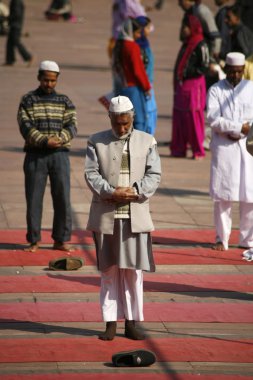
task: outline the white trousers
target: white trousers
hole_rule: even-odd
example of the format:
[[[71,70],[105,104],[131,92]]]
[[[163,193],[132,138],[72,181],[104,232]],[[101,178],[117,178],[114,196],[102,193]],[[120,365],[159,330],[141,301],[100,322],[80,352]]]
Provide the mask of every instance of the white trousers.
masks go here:
[[[123,319],[139,321],[143,321],[143,270],[125,269],[121,269],[114,265],[105,271],[101,271],[101,279],[100,302],[102,312],[103,320],[107,322],[110,321],[116,321],[119,319]]]
[[[232,201],[226,201],[220,200],[222,201],[214,201],[214,222],[216,229],[216,242],[222,242],[226,251],[228,248],[229,238],[231,233],[232,225]],[[239,246],[247,248],[253,247],[253,203],[239,202],[240,219],[240,223]]]

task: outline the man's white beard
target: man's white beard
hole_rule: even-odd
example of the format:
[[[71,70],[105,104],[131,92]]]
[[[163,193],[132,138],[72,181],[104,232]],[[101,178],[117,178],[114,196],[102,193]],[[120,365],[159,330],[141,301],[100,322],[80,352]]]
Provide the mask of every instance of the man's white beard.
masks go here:
[[[115,131],[112,129],[112,132],[114,136],[118,139],[123,140],[127,138],[132,133],[133,127],[131,127],[126,134],[125,134],[121,136],[117,135]]]

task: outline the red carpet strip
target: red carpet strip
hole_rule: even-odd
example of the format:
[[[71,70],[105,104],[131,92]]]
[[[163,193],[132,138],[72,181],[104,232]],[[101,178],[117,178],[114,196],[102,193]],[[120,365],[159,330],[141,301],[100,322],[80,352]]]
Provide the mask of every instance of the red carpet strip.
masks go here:
[[[193,274],[173,274],[169,275],[161,274],[146,274],[144,277],[144,291],[155,292],[195,292],[220,291],[253,292],[253,275],[247,274],[216,274],[209,275],[205,274],[201,275]],[[40,275],[30,276],[26,275],[6,276],[1,276],[0,293],[15,293],[38,292],[42,293],[63,292],[98,292],[100,287],[100,275],[74,274],[57,273],[49,271],[47,275]]]
[[[10,244],[27,244],[26,237],[26,230],[0,230],[0,239],[1,243]],[[76,244],[93,244],[92,234],[90,231],[82,230],[77,230],[72,232],[72,234],[71,243]],[[53,239],[52,241],[51,235],[52,231],[50,230],[42,230],[41,235],[41,244],[53,244]]]
[[[44,266],[48,267],[49,261],[63,257],[77,256],[82,258],[84,261],[84,265],[96,265],[96,257],[95,250],[75,250],[75,252],[70,255],[64,252],[53,250],[45,249],[41,249],[35,253],[25,252],[22,250],[0,250],[0,267],[3,266]]]
[[[202,229],[185,229],[187,230],[182,229],[178,230],[169,229],[167,230],[156,230],[152,232],[153,243],[166,244],[166,245],[173,244],[186,244],[207,243],[211,243],[215,242],[215,233],[214,229],[210,230]],[[239,237],[238,230],[233,230],[231,234],[230,240],[230,244],[238,244]]]
[[[102,341],[94,337],[89,338],[87,337],[82,338],[78,337],[72,338],[46,338],[41,338],[26,339],[28,338],[7,339],[1,344],[0,351],[0,362],[4,363],[19,362],[64,362],[68,361],[73,362],[110,362],[113,354],[120,351],[133,350],[143,348],[155,352],[158,361],[173,362],[207,362],[250,363],[253,361],[253,340],[244,340],[236,341],[224,339],[210,338],[173,338],[167,339],[161,338],[147,339],[143,341],[134,341],[121,337],[116,337],[113,341],[107,342]]]
[[[145,321],[150,322],[156,322],[160,321],[167,322],[196,322],[245,323],[253,323],[253,304],[221,303],[152,303],[144,303],[144,311]],[[72,302],[37,302],[35,303],[23,302],[21,303],[6,303],[0,304],[0,322],[85,322],[93,321],[94,322],[101,322],[101,314],[99,304],[94,302]]]
[[[169,230],[156,230],[152,232],[153,242],[161,244],[185,244],[208,243],[213,243],[215,240],[215,231],[213,230],[200,229],[184,230],[171,229]],[[26,230],[0,230],[0,239],[1,243],[26,244]],[[82,230],[75,230],[72,234],[71,242],[74,244],[90,244],[92,241],[93,243],[91,231]],[[41,242],[44,244],[48,243],[52,243],[51,230],[43,230],[42,235]],[[238,244],[238,230],[233,230],[231,235],[230,244]]]
[[[1,380],[129,380],[129,378],[136,380],[250,380],[250,377],[246,376],[234,375],[222,375],[215,373],[215,378],[214,375],[198,374],[186,374],[178,373],[176,374],[172,372],[171,374],[143,373],[93,373],[73,374],[69,373],[63,374],[40,374],[28,375],[30,374],[22,375],[1,375]]]
[[[154,257],[156,265],[185,265],[189,264],[206,265],[214,264],[227,265],[249,265],[248,261],[242,260],[242,255],[243,249],[231,249],[225,252],[219,252],[215,251],[210,248],[204,248],[200,247],[192,248],[187,247],[185,248],[178,248],[154,248]],[[0,266],[48,266],[49,261],[61,257],[68,257],[69,255],[62,252],[43,248],[34,253],[29,253],[22,250],[8,250],[6,249],[0,250]],[[94,249],[77,249],[72,255],[79,256],[84,259],[84,265],[96,265],[96,255]]]

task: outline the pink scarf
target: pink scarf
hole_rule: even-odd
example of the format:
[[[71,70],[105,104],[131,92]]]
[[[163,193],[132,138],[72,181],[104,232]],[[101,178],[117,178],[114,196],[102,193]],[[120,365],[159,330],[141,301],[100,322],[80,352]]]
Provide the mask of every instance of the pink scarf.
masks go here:
[[[182,57],[178,65],[176,75],[179,80],[183,80],[183,75],[186,64],[190,56],[195,49],[198,44],[204,39],[203,34],[203,30],[200,22],[197,17],[196,17],[192,15],[188,15],[187,18],[188,25],[191,31],[191,35],[189,37],[185,42],[184,40],[183,46],[186,45],[186,48]]]

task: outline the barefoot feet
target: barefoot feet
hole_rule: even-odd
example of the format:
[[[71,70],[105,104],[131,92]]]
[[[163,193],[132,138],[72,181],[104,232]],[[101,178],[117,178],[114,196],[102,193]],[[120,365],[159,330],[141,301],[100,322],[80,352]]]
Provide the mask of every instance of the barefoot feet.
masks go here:
[[[74,252],[75,250],[72,246],[64,242],[56,242],[55,240],[53,247],[54,250],[58,250],[66,252]]]
[[[28,247],[24,248],[24,251],[27,252],[31,252],[33,253],[37,251],[39,247],[39,243],[31,243]]]
[[[212,247],[213,250],[220,251],[224,251],[226,250],[222,242],[216,242]]]

